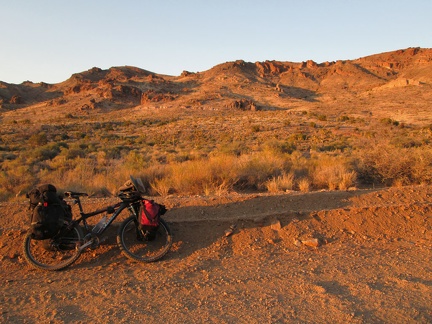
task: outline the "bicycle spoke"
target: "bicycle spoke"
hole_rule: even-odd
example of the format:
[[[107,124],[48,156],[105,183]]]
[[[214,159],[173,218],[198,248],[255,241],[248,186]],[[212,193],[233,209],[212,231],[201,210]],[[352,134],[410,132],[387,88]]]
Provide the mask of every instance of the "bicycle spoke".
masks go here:
[[[24,241],[24,256],[30,264],[37,268],[48,270],[60,270],[72,264],[80,255],[79,245],[82,238],[82,233],[78,226],[76,226],[66,233],[55,238],[46,240],[35,240],[31,234],[27,235]]]
[[[117,239],[117,242],[123,254],[130,259],[142,262],[152,262],[160,259],[167,253],[172,244],[172,238],[170,232],[166,224],[162,219],[158,228],[153,232],[148,232],[137,230],[134,216],[126,219],[120,228]]]

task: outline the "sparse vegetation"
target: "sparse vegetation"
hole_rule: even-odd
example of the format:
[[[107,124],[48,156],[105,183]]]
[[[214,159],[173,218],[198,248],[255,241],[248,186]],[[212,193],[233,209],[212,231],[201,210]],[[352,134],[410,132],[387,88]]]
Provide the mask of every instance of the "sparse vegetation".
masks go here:
[[[383,70],[376,55],[371,62],[366,58],[356,63],[317,65],[312,68],[286,62],[268,62],[264,64],[226,63],[207,71],[177,78],[149,74],[144,70],[128,67],[113,68],[108,71],[97,69],[77,74],[57,86],[56,92],[47,92],[37,86],[22,92],[26,103],[16,107],[2,97],[18,89],[5,84],[1,94],[3,103],[0,136],[0,199],[5,200],[21,195],[38,183],[51,182],[65,188],[97,193],[114,193],[130,174],[143,177],[150,195],[187,194],[219,195],[232,191],[251,190],[277,192],[291,190],[346,190],[354,186],[405,185],[432,182],[432,157],[430,103],[429,65],[422,65],[424,82],[402,88],[386,87],[382,83],[394,81],[403,69],[418,71],[416,63],[432,55],[429,50],[410,51],[393,52],[392,61],[399,57],[405,64],[393,64],[391,74],[383,55]],[[278,92],[268,84],[279,84]]]
[[[354,129],[350,130],[355,137],[346,133],[346,129],[334,127],[348,121],[347,117],[325,121],[330,125],[323,130],[307,123],[308,114],[290,115],[290,122],[286,123],[286,112],[259,112],[252,114],[244,112],[235,116],[223,113],[211,114],[198,114],[193,120],[181,113],[174,118],[160,116],[154,119],[103,122],[89,121],[73,124],[60,123],[38,127],[16,128],[13,133],[3,129],[1,150],[2,168],[0,179],[2,200],[27,192],[34,184],[41,182],[53,182],[65,188],[87,191],[91,193],[113,193],[129,174],[139,175],[146,181],[149,195],[188,194],[218,195],[233,191],[253,190],[275,192],[291,190],[309,191],[318,189],[345,190],[358,185],[402,185],[432,182],[432,151],[429,138],[430,128],[410,127],[388,129],[383,121],[373,124],[363,123],[360,130]],[[221,120],[233,126],[219,130]],[[261,131],[247,131],[251,124]]]

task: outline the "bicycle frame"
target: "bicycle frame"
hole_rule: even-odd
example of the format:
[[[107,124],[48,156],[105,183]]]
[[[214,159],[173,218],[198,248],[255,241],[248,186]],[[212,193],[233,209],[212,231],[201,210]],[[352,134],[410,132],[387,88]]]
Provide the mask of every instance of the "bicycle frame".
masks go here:
[[[84,244],[79,247],[80,250],[83,250],[87,247],[95,243],[95,239],[100,240],[100,237],[113,222],[124,209],[129,209],[130,213],[136,216],[136,212],[132,205],[133,205],[134,201],[128,202],[122,201],[117,203],[92,212],[84,212],[82,204],[79,196],[70,196],[74,199],[73,203],[78,205],[80,213],[80,217],[72,222],[78,224],[82,222],[84,226],[86,233],[85,240]],[[105,212],[112,215],[100,229],[97,233],[93,232],[87,222],[87,219]],[[100,242],[96,241],[97,245]]]

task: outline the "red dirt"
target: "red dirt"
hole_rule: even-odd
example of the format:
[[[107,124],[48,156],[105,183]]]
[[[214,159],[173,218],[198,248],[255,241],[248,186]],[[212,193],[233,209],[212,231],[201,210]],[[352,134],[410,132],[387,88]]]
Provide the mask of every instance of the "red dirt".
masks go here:
[[[219,197],[171,197],[155,199],[171,208],[165,216],[174,234],[174,246],[163,260],[149,264],[134,263],[121,255],[115,243],[115,227],[108,232],[109,237],[99,249],[85,252],[77,262],[62,272],[47,272],[33,269],[25,261],[21,252],[26,225],[26,203],[0,203],[0,239],[2,292],[0,302],[0,323],[85,323],[89,322],[178,323],[280,323],[284,322],[307,323],[432,323],[432,208],[431,204],[432,188],[428,185],[385,189],[302,193],[238,195]],[[84,202],[88,210],[109,203],[111,199],[90,199]],[[311,247],[306,244],[312,239],[318,239],[319,247]],[[236,226],[231,236],[224,234],[232,225]]]

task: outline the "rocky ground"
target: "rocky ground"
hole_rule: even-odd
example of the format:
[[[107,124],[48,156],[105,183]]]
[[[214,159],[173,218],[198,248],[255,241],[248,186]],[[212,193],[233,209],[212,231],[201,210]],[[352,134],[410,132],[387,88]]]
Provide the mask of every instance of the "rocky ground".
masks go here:
[[[234,195],[222,197],[171,197],[155,199],[171,208],[165,216],[174,234],[173,248],[162,261],[149,264],[133,263],[120,254],[115,242],[116,225],[108,233],[109,239],[98,249],[85,252],[78,261],[69,268],[58,272],[46,272],[29,267],[22,255],[22,243],[27,225],[26,202],[0,203],[0,275],[1,281],[0,322],[7,323],[287,323],[432,323],[432,186],[414,186],[409,187],[327,192]],[[84,206],[89,210],[108,203],[113,199],[87,199]]]

